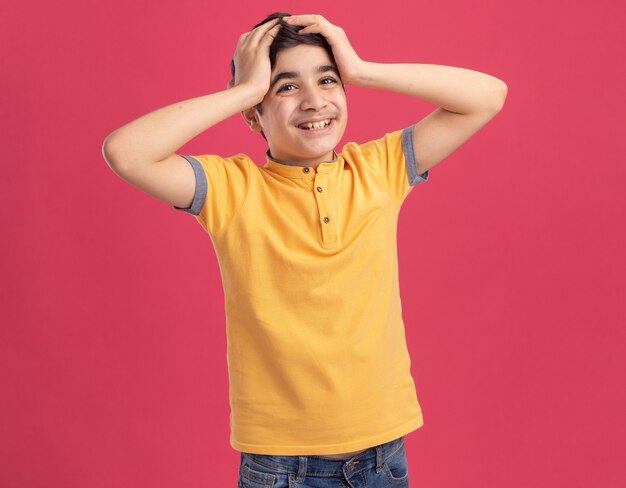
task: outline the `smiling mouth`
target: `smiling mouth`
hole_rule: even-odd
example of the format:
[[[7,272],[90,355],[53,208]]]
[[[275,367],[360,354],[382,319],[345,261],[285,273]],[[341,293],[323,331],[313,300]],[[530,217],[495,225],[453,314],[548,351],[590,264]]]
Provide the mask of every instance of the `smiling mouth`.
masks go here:
[[[318,131],[329,127],[332,123],[334,119],[327,119],[322,121],[316,122],[303,123],[298,125],[298,128],[307,131]]]

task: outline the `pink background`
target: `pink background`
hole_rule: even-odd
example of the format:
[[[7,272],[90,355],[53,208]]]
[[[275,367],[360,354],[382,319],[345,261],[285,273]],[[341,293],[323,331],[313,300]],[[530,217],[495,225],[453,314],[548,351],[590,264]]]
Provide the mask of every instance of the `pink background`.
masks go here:
[[[408,345],[425,425],[405,438],[412,487],[626,487],[625,371],[626,277],[626,191],[623,1],[433,2],[227,2],[75,1],[62,2],[4,2],[0,18],[2,72],[0,132],[3,156],[0,364],[0,485],[4,488],[199,487],[236,486],[240,454],[229,446],[229,415],[223,294],[219,270],[210,239],[193,217],[135,189],[110,171],[101,154],[102,141],[113,129],[157,108],[225,88],[237,37],[273,10],[321,14],[344,29],[362,59],[380,62],[410,62],[458,66],[487,73],[506,81],[510,92],[502,112],[474,137],[431,171],[431,179],[408,196],[399,219],[400,280]],[[348,87],[350,120],[344,141],[364,142],[416,122],[436,108],[427,102],[391,93]],[[265,143],[235,116],[195,138],[177,152],[186,154],[246,152],[262,162]]]

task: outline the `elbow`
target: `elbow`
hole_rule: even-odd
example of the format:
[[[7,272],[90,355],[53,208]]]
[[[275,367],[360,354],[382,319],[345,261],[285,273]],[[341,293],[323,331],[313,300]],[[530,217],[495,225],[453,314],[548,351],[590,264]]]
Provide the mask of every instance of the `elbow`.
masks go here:
[[[103,158],[107,164],[116,174],[120,174],[122,169],[122,165],[119,157],[119,153],[116,148],[112,140],[113,132],[107,136],[103,142],[101,150]]]
[[[102,145],[101,151],[104,159],[107,164],[111,167],[113,166],[113,152],[111,142],[111,133],[105,139]]]
[[[499,83],[498,94],[496,98],[495,107],[498,112],[503,108],[507,95],[508,91],[508,87],[505,82],[499,80]]]
[[[508,88],[505,82],[495,77],[491,77],[490,83],[485,87],[485,91],[482,95],[482,105],[481,110],[491,113],[498,113],[503,107],[507,96]]]

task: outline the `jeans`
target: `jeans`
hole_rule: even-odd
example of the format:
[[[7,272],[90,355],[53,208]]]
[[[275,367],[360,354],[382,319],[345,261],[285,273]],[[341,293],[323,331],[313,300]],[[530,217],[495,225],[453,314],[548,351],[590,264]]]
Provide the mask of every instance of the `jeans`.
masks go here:
[[[393,487],[400,488],[409,487],[408,466],[404,445],[404,437],[373,447],[358,455],[346,460],[338,460],[324,459],[317,456],[288,456],[241,453],[238,488],[360,488],[364,487],[373,488]]]

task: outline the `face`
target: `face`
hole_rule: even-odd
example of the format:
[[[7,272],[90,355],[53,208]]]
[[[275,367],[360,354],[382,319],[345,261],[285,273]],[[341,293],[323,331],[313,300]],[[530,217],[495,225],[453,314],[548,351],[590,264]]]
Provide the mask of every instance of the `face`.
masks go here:
[[[321,47],[302,44],[279,52],[271,76],[271,86],[261,104],[262,114],[255,112],[258,122],[257,130],[263,130],[269,146],[271,156],[278,160],[301,165],[315,165],[320,162],[333,159],[333,151],[344,133],[347,122],[347,110],[346,95],[336,68],[329,58],[325,50]]]

